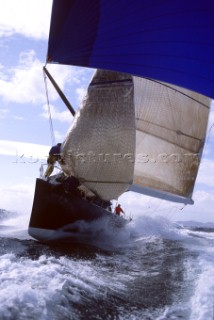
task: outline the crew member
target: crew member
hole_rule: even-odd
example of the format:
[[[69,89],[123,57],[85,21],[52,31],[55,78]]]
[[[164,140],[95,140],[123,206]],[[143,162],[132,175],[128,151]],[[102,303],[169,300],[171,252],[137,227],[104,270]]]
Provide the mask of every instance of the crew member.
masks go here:
[[[115,208],[115,213],[120,216],[121,213],[125,214],[124,213],[124,212],[119,203]]]
[[[50,176],[54,169],[54,166],[57,160],[59,162],[61,159],[61,143],[58,143],[58,144],[52,147],[49,152],[49,156],[47,160],[47,162],[48,166],[46,170],[45,175],[46,178]]]

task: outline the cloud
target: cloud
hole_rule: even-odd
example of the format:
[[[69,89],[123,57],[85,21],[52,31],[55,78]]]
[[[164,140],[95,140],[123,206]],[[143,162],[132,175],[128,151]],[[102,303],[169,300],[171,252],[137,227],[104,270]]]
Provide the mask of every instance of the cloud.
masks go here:
[[[92,69],[80,67],[69,66],[53,64],[49,64],[47,68],[50,73],[60,88],[64,93],[66,97],[70,96],[72,97],[77,96],[77,104],[81,101],[86,92],[86,89],[88,85],[89,79],[92,74],[95,71]],[[50,100],[56,100],[56,98],[59,95],[47,77],[48,92]]]
[[[52,1],[50,0],[35,0],[37,1],[29,0],[0,0],[0,37],[6,37],[10,36],[14,34],[20,34],[24,36],[33,38],[38,39],[45,39],[48,37],[50,21]]]
[[[24,104],[22,103],[44,104],[47,100],[44,82],[43,71],[43,64],[40,60],[36,58],[36,53],[32,50],[20,53],[18,65],[16,67],[6,68],[1,67],[0,82],[0,94],[6,101],[19,103]],[[70,95],[72,95],[71,88],[76,91],[76,87],[81,82],[90,71],[87,69],[57,65],[50,65],[48,68],[51,74],[63,92],[67,86]],[[55,101],[60,98],[57,92],[48,79],[47,81],[48,95],[49,101]],[[62,114],[61,118],[65,117],[66,113]],[[80,90],[82,94],[82,86]]]
[[[16,120],[20,120],[19,121],[21,120],[21,122],[24,118],[21,116],[17,116],[13,115],[12,118]]]
[[[43,102],[44,104],[45,98],[44,83],[42,75],[42,64],[36,57],[35,53],[32,49],[31,51],[25,52],[20,53],[20,58],[19,65],[10,69],[5,70],[5,75],[7,75],[7,79],[3,78],[0,79],[0,94],[5,100],[20,103],[34,103]]]
[[[7,109],[0,109],[0,119],[2,119],[6,118],[9,112],[9,110]]]
[[[54,135],[57,142],[59,142],[64,141],[65,137],[65,134],[63,134],[56,130],[54,130]]]
[[[3,108],[1,109],[0,110],[0,119],[13,118],[11,119],[17,120],[19,121],[25,119],[21,116],[13,115],[11,115],[10,110],[5,108],[5,109]]]
[[[214,203],[214,199],[213,192],[210,192],[206,191],[203,187],[203,190],[199,190],[195,191],[193,195],[194,205],[188,206],[185,207],[181,212],[177,212],[177,215],[173,216],[174,220],[192,220],[206,222],[214,222],[213,211]]]
[[[77,96],[79,102],[81,102],[86,94],[86,90],[87,91],[85,87],[79,87],[81,88],[77,88],[76,92]]]
[[[194,198],[197,204],[201,204],[204,205],[205,203],[209,203],[209,205],[211,201],[212,202],[214,203],[214,196],[213,194],[203,190],[197,190],[194,194]]]
[[[213,175],[210,173],[214,172],[214,161],[213,161],[209,159],[202,159],[202,162],[200,166],[199,172],[198,174],[196,183],[200,183],[206,186],[207,187],[214,187],[214,182]]]
[[[72,115],[71,115],[70,111],[66,110],[61,112],[57,110],[57,108],[52,105],[50,105],[50,109],[51,115],[52,120],[57,120],[61,122],[66,122],[71,123],[72,119]],[[42,113],[41,114],[42,117],[49,119],[49,109],[47,105],[44,105],[43,108],[44,112]]]
[[[0,187],[0,208],[4,208],[15,212],[26,213],[30,213],[32,206],[33,197],[34,191],[34,183],[30,184],[29,183],[27,184],[22,184],[14,185],[10,187]]]
[[[49,153],[49,151],[50,147],[48,146],[36,144],[21,142],[16,141],[0,140],[0,155],[14,156],[14,162],[29,162],[38,161],[42,159],[46,160]]]

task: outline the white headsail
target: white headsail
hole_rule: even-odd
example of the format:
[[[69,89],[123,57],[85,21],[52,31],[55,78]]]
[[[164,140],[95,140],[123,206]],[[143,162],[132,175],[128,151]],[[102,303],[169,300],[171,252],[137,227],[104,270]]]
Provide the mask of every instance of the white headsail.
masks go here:
[[[81,183],[104,200],[116,199],[124,192],[128,190],[133,180],[135,145],[135,124],[134,101],[134,92],[132,76],[125,74],[114,72],[98,70],[95,74],[89,86],[87,93],[70,129],[63,147],[63,157],[66,163],[62,168],[68,175],[72,174],[79,179]]]

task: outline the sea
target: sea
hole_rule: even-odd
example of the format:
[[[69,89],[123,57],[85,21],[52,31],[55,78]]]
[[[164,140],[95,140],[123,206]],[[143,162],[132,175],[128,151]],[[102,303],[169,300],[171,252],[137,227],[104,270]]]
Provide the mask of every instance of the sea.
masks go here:
[[[28,221],[30,217],[21,213],[11,212],[1,209],[0,214],[0,320],[76,320],[80,319],[131,320],[158,320],[173,319],[214,320],[214,225],[191,222],[173,222],[163,217],[143,215],[134,219],[123,228],[117,229],[107,226],[104,221],[86,226],[90,229],[90,237],[77,239],[73,242],[44,244],[30,237],[27,232]]]

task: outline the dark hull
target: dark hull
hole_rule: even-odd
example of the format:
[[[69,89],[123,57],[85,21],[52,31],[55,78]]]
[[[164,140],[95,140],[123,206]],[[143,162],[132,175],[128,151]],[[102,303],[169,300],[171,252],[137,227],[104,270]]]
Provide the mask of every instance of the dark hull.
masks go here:
[[[128,221],[108,211],[103,208],[93,204],[75,194],[66,194],[60,185],[55,185],[47,182],[41,179],[36,179],[36,185],[33,206],[28,231],[31,236],[40,241],[50,241],[59,239],[72,238],[73,235],[78,232],[77,222],[82,221],[88,223],[102,219],[108,219],[117,227],[123,227]]]

